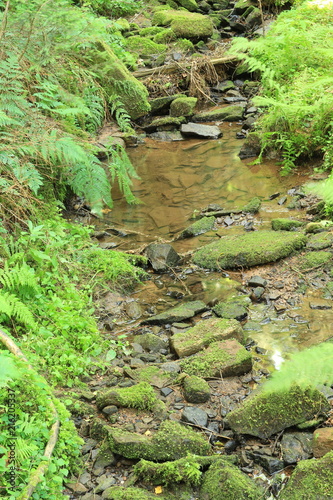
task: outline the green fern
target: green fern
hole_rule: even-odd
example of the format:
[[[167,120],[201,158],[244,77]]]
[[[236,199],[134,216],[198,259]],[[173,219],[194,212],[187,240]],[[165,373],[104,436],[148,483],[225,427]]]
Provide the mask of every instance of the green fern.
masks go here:
[[[310,348],[292,355],[288,361],[285,361],[280,370],[273,373],[272,377],[262,385],[262,390],[265,392],[282,391],[287,390],[295,383],[304,388],[320,386],[324,384],[333,385],[333,373],[332,369],[333,361],[333,343],[328,342]]]
[[[112,183],[117,180],[119,187],[125,198],[128,203],[137,204],[141,202],[133,195],[131,190],[132,182],[132,178],[140,179],[136,172],[124,148],[120,145],[116,145],[110,152],[111,160],[108,166],[111,175],[111,179]]]
[[[16,266],[12,268],[9,268],[7,263],[5,263],[5,268],[0,270],[0,282],[5,290],[10,292],[15,293],[22,298],[29,298],[39,292],[39,288],[35,274],[34,269],[29,266],[24,262],[21,264],[16,264]]]
[[[114,94],[109,97],[109,101],[111,112],[114,116],[117,123],[121,130],[121,131],[126,132],[132,131],[130,115],[129,115],[120,99],[117,95]]]
[[[2,314],[9,318],[17,321],[23,325],[33,328],[37,325],[36,324],[34,318],[29,308],[15,295],[6,291],[0,290],[0,314]]]

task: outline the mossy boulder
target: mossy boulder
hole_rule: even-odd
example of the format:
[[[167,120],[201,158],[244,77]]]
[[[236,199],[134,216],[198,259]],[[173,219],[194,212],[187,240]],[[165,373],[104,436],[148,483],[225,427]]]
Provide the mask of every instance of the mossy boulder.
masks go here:
[[[245,105],[231,105],[217,108],[212,110],[205,111],[195,114],[192,118],[194,122],[208,122],[220,120],[229,121],[229,122],[238,121],[242,120],[244,113],[245,109]]]
[[[233,319],[239,321],[245,320],[248,314],[248,307],[251,302],[250,298],[247,296],[237,296],[235,297],[230,297],[227,301],[223,302],[219,302],[213,309],[214,313],[218,316],[229,320]]]
[[[177,3],[182,7],[192,12],[196,12],[198,9],[199,8],[197,3],[196,0],[177,0]]]
[[[227,463],[223,460],[220,460],[210,466],[204,477],[200,492],[200,500],[258,500],[266,497],[263,489],[255,484],[252,480],[235,466]]]
[[[299,227],[300,227],[304,226],[304,222],[285,218],[275,218],[277,219],[272,219],[271,223],[273,231],[282,231],[280,230],[286,231],[290,231]]]
[[[106,391],[99,392],[96,399],[97,406],[101,411],[105,406],[114,405],[121,407],[135,408],[143,410],[152,410],[158,401],[154,391],[150,384],[146,382],[142,382],[131,387],[121,388],[114,387]]]
[[[323,221],[315,222],[311,222],[306,225],[305,229],[306,233],[318,233],[324,231],[326,231],[332,229],[333,225],[333,221],[329,220],[321,220]]]
[[[174,307],[164,312],[146,319],[143,323],[150,324],[163,324],[179,322],[191,318],[200,312],[204,312],[207,308],[206,304],[202,301],[192,301]]]
[[[172,101],[180,97],[187,97],[181,94],[176,94],[169,96],[165,96],[153,99],[149,101],[151,108],[151,113],[154,114],[163,114],[168,112],[170,108]]]
[[[150,111],[150,106],[148,102],[148,92],[145,86],[134,77],[126,67],[115,55],[110,49],[106,50],[101,44],[96,49],[94,56],[94,61],[90,67],[105,83],[104,86],[111,94],[117,95],[132,119],[134,120],[146,114]]]
[[[227,416],[228,425],[236,432],[242,434],[248,434],[262,438],[267,438],[274,434],[294,425],[313,419],[315,415],[321,414],[329,409],[329,404],[325,396],[315,388],[302,388],[295,384],[276,390],[260,390],[249,397],[236,409],[230,412]]]
[[[212,378],[224,376],[233,376],[245,374],[252,369],[252,359],[251,354],[236,340],[231,339],[219,342],[215,342],[209,345],[207,349],[181,361],[180,365],[183,371],[190,375],[194,375],[205,378]]]
[[[194,109],[197,103],[197,98],[191,97],[181,97],[172,101],[171,105],[170,106],[170,115],[175,117],[184,116],[190,116],[194,113]]]
[[[209,231],[212,230],[215,224],[215,218],[216,217],[213,216],[209,217],[205,217],[195,222],[188,227],[184,230],[181,233],[178,237],[178,239],[183,239],[192,237],[197,236],[204,233]]]
[[[256,231],[247,234],[224,237],[216,241],[204,246],[195,253],[193,259],[194,263],[202,267],[213,270],[228,269],[243,267],[250,267],[276,261],[289,255],[296,250],[298,250],[305,246],[307,239],[303,234],[287,232]]]
[[[225,319],[211,318],[199,322],[193,327],[179,333],[174,334],[170,341],[172,347],[179,357],[184,357],[198,352],[214,342],[225,340],[232,338],[238,340],[241,344],[244,340],[243,331],[241,326],[238,321]]]
[[[154,131],[156,130],[161,131],[179,129],[180,126],[186,121],[185,117],[179,116],[180,117],[166,116],[162,116],[164,117],[155,118],[150,124],[145,126],[144,130],[149,133]]]
[[[333,496],[333,451],[331,451],[320,459],[304,460],[300,461],[297,465],[286,486],[279,496],[279,499],[284,500],[325,500],[323,499],[331,500]]]
[[[261,206],[261,202],[260,198],[256,197],[254,197],[245,205],[243,206],[242,211],[246,213],[250,213],[254,214],[259,212]]]
[[[184,397],[187,402],[194,404],[198,404],[207,402],[210,398],[210,386],[202,377],[194,376],[188,376],[184,379],[183,383],[183,387]]]
[[[309,239],[307,243],[307,248],[309,248],[315,250],[320,250],[326,248],[332,247],[333,243],[333,234],[330,232],[320,232],[322,233],[312,234],[309,238]]]
[[[155,12],[152,21],[154,25],[170,26],[177,38],[185,38],[192,41],[205,40],[209,38],[213,33],[213,24],[210,18],[200,14],[170,9],[171,10],[160,10]]]
[[[158,495],[143,489],[135,487],[130,487],[112,486],[108,488],[103,492],[102,497],[103,500],[158,500],[156,499],[162,500],[166,500],[164,496]]]
[[[298,260],[298,264],[299,268],[303,270],[307,270],[318,267],[323,266],[331,261],[332,257],[332,253],[325,251],[312,251],[302,256]]]
[[[140,335],[137,335],[133,337],[133,342],[134,342],[140,345],[146,350],[156,353],[160,351],[162,349],[166,349],[168,348],[168,344],[167,340],[163,339],[157,335],[148,332],[148,333]]]
[[[163,44],[156,43],[148,38],[139,36],[132,36],[127,38],[126,43],[126,47],[129,51],[134,52],[140,56],[150,56],[160,54],[167,51],[167,46]]]
[[[162,31],[161,31],[154,36],[153,41],[157,43],[159,43],[168,44],[177,39],[177,38],[174,32],[171,28],[162,28]]]
[[[237,0],[237,1],[234,6],[234,8],[237,14],[243,14],[249,7],[253,7],[253,6],[249,0]]]
[[[199,433],[174,421],[165,421],[161,425],[158,431],[152,437],[144,436],[140,434],[129,432],[118,428],[107,426],[110,448],[113,452],[130,459],[143,459],[157,461],[175,460],[185,456],[189,453],[201,455],[208,455],[210,452],[210,445]]]
[[[147,366],[139,367],[135,369],[129,368],[125,368],[125,373],[131,378],[139,382],[146,382],[157,388],[161,388],[173,382],[174,379],[177,374],[171,373],[159,368],[158,366]]]

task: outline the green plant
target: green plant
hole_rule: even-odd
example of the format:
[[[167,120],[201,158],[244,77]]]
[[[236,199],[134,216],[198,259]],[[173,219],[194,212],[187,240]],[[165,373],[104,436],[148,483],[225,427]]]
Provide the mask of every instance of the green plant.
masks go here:
[[[82,5],[91,7],[96,13],[104,15],[110,15],[115,18],[124,17],[132,15],[138,11],[144,6],[141,0],[77,0]]]

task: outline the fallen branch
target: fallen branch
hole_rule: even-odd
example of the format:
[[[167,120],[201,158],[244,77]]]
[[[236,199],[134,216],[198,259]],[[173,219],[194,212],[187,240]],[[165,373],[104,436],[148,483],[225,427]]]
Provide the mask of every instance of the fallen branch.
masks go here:
[[[28,483],[22,492],[17,498],[19,500],[28,500],[31,496],[39,482],[42,480],[44,475],[48,468],[50,460],[52,454],[58,438],[60,423],[57,411],[51,398],[48,400],[49,406],[55,421],[50,430],[50,435],[49,440],[44,450],[44,454],[38,467],[31,473],[29,482]],[[12,354],[21,359],[27,364],[28,369],[34,372],[35,371],[23,353],[16,344],[4,331],[0,329],[0,339],[2,342]]]

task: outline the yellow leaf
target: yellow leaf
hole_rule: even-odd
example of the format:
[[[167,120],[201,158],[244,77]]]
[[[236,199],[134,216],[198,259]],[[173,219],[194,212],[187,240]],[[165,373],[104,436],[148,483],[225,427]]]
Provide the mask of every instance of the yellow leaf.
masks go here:
[[[143,434],[147,436],[151,435],[151,431],[147,430],[147,431]]]
[[[155,488],[155,494],[160,494],[164,491],[163,490],[162,486],[158,486],[156,487]]]

